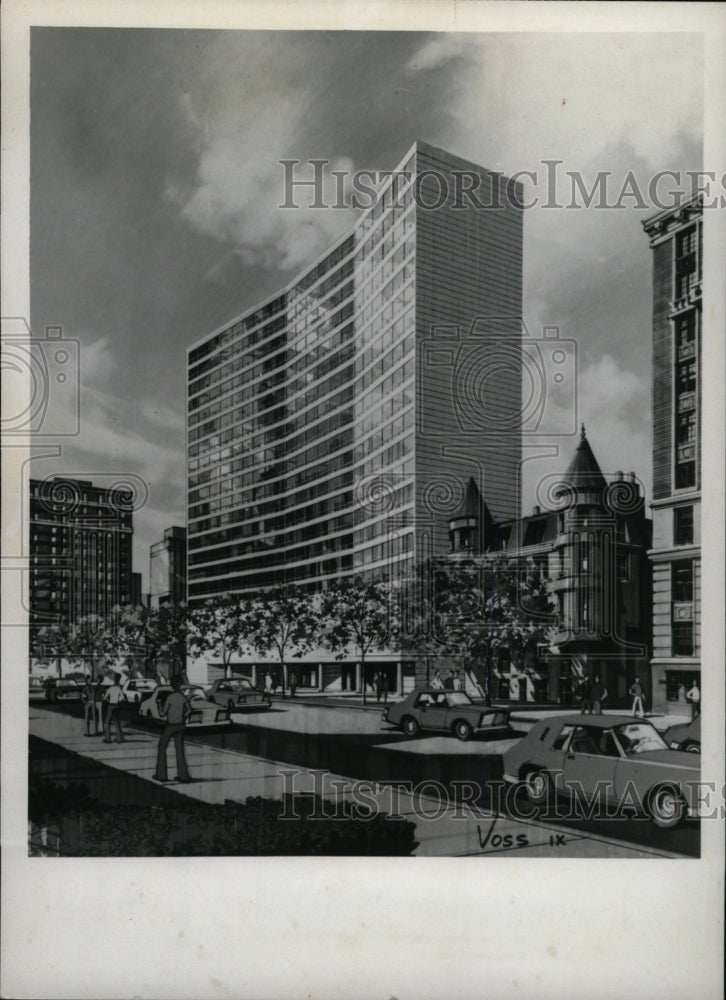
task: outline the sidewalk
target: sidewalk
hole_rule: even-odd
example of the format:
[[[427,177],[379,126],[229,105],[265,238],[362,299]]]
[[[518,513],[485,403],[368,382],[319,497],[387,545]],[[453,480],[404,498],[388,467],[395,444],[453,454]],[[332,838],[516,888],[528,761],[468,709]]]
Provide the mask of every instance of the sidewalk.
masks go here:
[[[104,744],[100,737],[85,737],[82,720],[31,704],[29,734],[65,748],[85,760],[106,765],[124,775],[133,775],[145,782],[147,795],[163,804],[170,792],[211,804],[222,804],[227,800],[244,802],[249,795],[280,798],[287,792],[321,792],[327,799],[350,799],[365,785],[366,800],[373,800],[380,811],[402,815],[416,825],[417,856],[509,855],[531,857],[676,857],[670,853],[541,823],[521,821],[470,807],[456,810],[443,799],[349,778],[332,773],[317,774],[280,762],[217,747],[203,746],[195,741],[193,732],[187,738],[186,755],[193,781],[188,784],[158,784],[151,779],[155,769],[158,736],[126,726],[124,744]],[[173,752],[169,747],[170,774],[174,774]],[[369,720],[361,716],[363,728]],[[283,775],[294,770],[295,777]]]

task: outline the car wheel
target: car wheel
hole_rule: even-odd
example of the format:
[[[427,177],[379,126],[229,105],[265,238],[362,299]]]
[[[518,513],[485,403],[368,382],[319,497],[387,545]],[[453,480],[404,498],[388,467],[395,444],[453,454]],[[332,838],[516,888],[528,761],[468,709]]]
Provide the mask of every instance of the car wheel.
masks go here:
[[[654,788],[650,795],[648,805],[648,810],[653,823],[660,828],[669,829],[678,825],[684,817],[685,811],[685,803],[678,789],[669,785],[665,785]]]
[[[410,737],[414,737],[418,734],[420,727],[417,721],[413,717],[405,716],[401,723],[401,727],[404,733]]]
[[[473,730],[470,724],[465,720],[459,720],[454,723],[452,730],[455,736],[462,741],[467,741],[471,738]]]
[[[701,747],[699,742],[693,741],[686,741],[683,745],[681,749],[684,751],[697,754],[701,754]]]
[[[524,780],[524,786],[527,797],[532,804],[539,806],[545,806],[548,802],[552,785],[548,774],[540,769],[536,768],[531,768],[525,773]]]

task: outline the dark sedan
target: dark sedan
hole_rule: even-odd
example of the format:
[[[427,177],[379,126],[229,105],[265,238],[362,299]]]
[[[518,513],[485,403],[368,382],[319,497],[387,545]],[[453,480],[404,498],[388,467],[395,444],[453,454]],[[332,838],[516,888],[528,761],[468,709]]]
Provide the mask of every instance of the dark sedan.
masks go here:
[[[74,676],[69,676],[59,679],[52,677],[46,679],[43,684],[45,699],[49,701],[70,700],[80,700],[84,682],[78,679]]]
[[[676,725],[667,729],[663,735],[664,740],[669,748],[699,754],[701,753],[701,718],[700,714],[686,724]]]
[[[464,742],[476,734],[507,733],[509,729],[509,711],[488,707],[474,703],[466,693],[457,691],[426,689],[412,692],[400,702],[387,707],[383,713],[383,720],[399,727],[410,737],[415,737],[421,729],[451,733]]]
[[[247,678],[217,679],[205,694],[209,701],[225,707],[231,712],[249,711],[269,709],[271,702],[270,696],[256,689]]]

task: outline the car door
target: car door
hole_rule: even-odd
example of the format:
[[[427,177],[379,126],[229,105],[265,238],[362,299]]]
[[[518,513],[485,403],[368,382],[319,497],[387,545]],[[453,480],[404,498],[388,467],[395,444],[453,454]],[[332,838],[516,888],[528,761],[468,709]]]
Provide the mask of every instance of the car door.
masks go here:
[[[620,753],[611,730],[583,725],[574,728],[563,762],[563,776],[566,787],[569,791],[577,793],[582,792],[590,799],[597,790],[599,798],[610,800],[616,798],[616,788],[615,779]]]
[[[421,705],[421,724],[422,728],[437,730],[447,730],[447,715],[449,708],[446,696],[442,691],[433,695],[430,704]]]

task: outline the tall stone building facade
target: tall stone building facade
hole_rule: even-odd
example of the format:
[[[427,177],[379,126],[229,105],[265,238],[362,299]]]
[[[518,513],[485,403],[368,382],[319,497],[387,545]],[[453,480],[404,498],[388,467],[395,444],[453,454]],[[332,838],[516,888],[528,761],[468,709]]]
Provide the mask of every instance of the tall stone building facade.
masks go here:
[[[653,705],[657,710],[682,714],[686,709],[685,694],[701,674],[701,408],[702,386],[701,338],[702,314],[702,204],[697,196],[670,210],[660,212],[643,223],[653,254],[653,306],[652,325],[653,347],[653,546],[650,554],[653,576],[653,642],[652,671]]]

